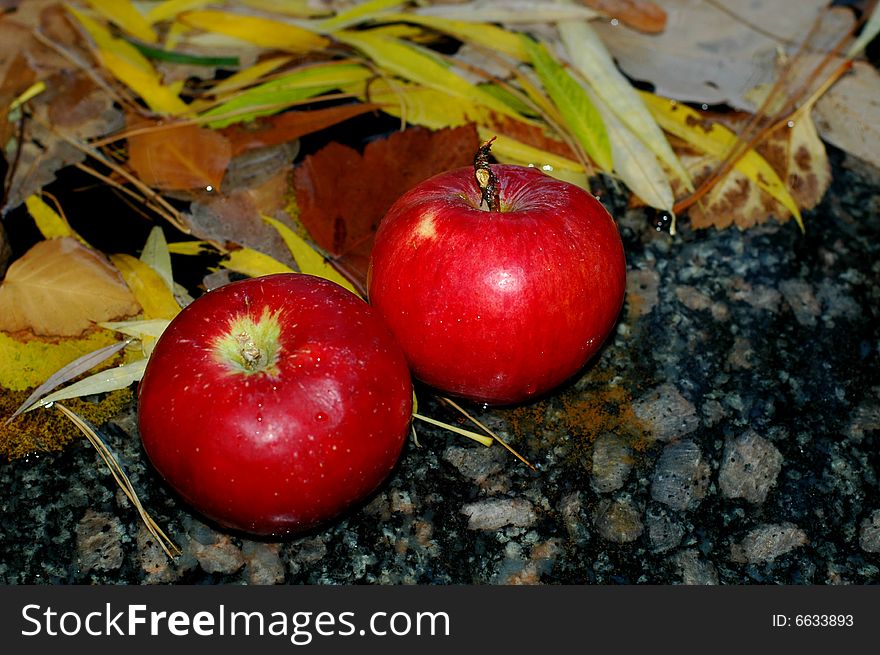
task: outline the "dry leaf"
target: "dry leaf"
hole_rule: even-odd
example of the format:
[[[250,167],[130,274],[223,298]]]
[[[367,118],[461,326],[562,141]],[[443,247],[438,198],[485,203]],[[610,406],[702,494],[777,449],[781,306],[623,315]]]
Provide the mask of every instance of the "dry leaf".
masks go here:
[[[65,237],[38,243],[10,266],[0,290],[0,330],[11,332],[29,329],[38,335],[71,336],[80,335],[95,323],[135,315],[140,308],[120,275],[101,254],[84,246],[73,238]]]
[[[650,82],[658,95],[685,101],[713,104],[730,103],[734,108],[752,111],[757,109],[748,97],[749,90],[760,84],[772,84],[777,77],[779,47],[792,55],[800,43],[810,32],[815,19],[829,6],[828,0],[728,0],[712,3],[701,0],[654,0],[667,14],[666,30],[658,34],[645,34],[622,26],[595,21],[594,26],[623,71],[632,79]],[[825,14],[827,29],[811,38],[811,48],[821,49],[849,30],[853,23],[851,12],[843,7]]]
[[[231,143],[233,157],[247,150],[281,144],[321,130],[365,113],[376,110],[377,105],[358,103],[305,111],[292,111],[266,118],[259,118],[245,125],[237,123],[220,131]]]
[[[784,125],[769,135],[755,149],[771,166],[785,183],[792,197],[800,209],[809,209],[818,204],[831,181],[831,172],[824,146],[819,138],[808,114],[795,115],[792,128]],[[766,222],[772,218],[784,223],[792,217],[789,211],[740,171],[734,170],[716,185],[701,201],[690,208],[689,215],[693,227],[700,228],[710,227],[723,228],[733,226],[743,229]],[[700,182],[718,165],[718,160],[701,154],[681,152],[682,160]],[[718,121],[724,121],[733,130],[740,129],[749,118],[745,115],[722,114],[713,118]]]
[[[394,201],[407,190],[433,175],[456,167],[470,165],[479,143],[475,128],[471,125],[432,132],[423,128],[411,128],[368,143],[362,155],[350,147],[333,142],[315,154],[307,157],[295,172],[295,187],[300,219],[317,245],[342,260],[348,272],[365,280],[373,235],[379,222]]]
[[[232,155],[232,146],[223,135],[209,129],[190,124],[182,124],[171,127],[164,126],[129,137],[129,164],[141,181],[154,188],[165,190],[218,189]]]
[[[659,33],[665,29],[667,17],[665,11],[656,3],[649,0],[581,0],[587,6],[612,18],[616,18],[625,25],[638,31],[650,34]]]
[[[876,167],[880,167],[880,73],[871,65],[865,62],[855,62],[851,73],[844,76],[815,104],[813,115],[822,137],[832,144],[872,164]]]

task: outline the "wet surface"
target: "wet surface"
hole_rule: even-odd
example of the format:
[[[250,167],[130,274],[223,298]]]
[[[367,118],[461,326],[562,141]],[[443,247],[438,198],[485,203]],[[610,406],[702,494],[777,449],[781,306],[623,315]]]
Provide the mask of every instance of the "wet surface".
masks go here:
[[[628,297],[617,331],[579,379],[540,402],[514,409],[470,409],[538,468],[533,473],[498,445],[488,449],[454,435],[418,424],[420,448],[410,441],[392,478],[367,505],[325,529],[279,543],[252,540],[207,526],[171,494],[145,461],[136,433],[133,407],[100,431],[122,462],[147,509],[184,552],[173,563],[164,556],[91,447],[82,439],[60,453],[0,463],[0,583],[274,583],[485,584],[581,583],[818,584],[875,582],[880,570],[880,432],[880,174],[834,152],[835,182],[820,206],[806,215],[806,236],[792,224],[772,224],[745,231],[690,231],[685,223],[675,238],[655,229],[654,220],[640,211],[617,211],[628,257]],[[421,413],[452,422],[457,416],[422,393]]]

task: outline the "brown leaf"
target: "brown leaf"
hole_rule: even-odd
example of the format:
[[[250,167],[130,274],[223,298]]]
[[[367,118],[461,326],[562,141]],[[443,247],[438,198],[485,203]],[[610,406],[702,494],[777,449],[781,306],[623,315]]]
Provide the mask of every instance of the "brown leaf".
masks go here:
[[[211,187],[215,190],[219,188],[232,155],[232,148],[228,139],[215,131],[190,124],[181,124],[170,127],[164,126],[129,137],[129,164],[141,181],[154,188],[165,190],[186,190]]]
[[[340,258],[346,271],[365,281],[373,236],[380,220],[398,197],[421,181],[446,170],[471,164],[480,141],[473,124],[434,132],[423,128],[411,128],[371,142],[366,147],[362,155],[350,147],[333,142],[315,154],[307,157],[295,170],[295,186],[300,220],[320,247]]]
[[[10,266],[5,279],[0,288],[0,330],[11,332],[27,329],[38,335],[71,336],[80,335],[94,323],[134,315],[140,308],[120,275],[101,254],[80,244],[76,239],[66,237],[39,242]]]
[[[791,127],[783,125],[767,135],[755,149],[772,167],[786,184],[790,193],[801,210],[813,208],[818,204],[830,184],[831,172],[825,149],[808,114],[802,112],[793,119]],[[698,203],[689,209],[689,216],[693,227],[700,228],[712,227],[724,228],[734,225],[742,230],[766,222],[772,218],[785,223],[791,218],[790,212],[757,186],[754,182],[738,171],[731,171]],[[693,174],[697,186],[718,165],[717,161],[691,151],[681,143],[673,140],[674,146],[686,168]],[[741,131],[749,117],[741,113],[706,114],[707,120],[723,123],[735,131]]]
[[[291,111],[269,117],[259,118],[247,124],[237,123],[219,131],[231,141],[233,157],[247,150],[281,144],[321,130],[362,114],[375,110],[379,106],[370,104],[350,104],[307,111]]]
[[[610,17],[619,19],[621,23],[646,34],[660,33],[665,29],[667,16],[663,8],[649,0],[582,0],[585,5]]]

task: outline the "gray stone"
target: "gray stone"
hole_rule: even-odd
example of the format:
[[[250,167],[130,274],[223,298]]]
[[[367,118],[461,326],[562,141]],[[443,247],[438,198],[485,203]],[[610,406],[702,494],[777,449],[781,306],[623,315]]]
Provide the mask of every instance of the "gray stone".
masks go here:
[[[773,444],[751,430],[738,437],[726,439],[719,472],[719,486],[723,495],[728,498],[743,498],[748,501],[757,504],[765,502],[769,489],[774,485],[782,467],[783,457]]]
[[[509,525],[519,527],[528,527],[536,521],[537,515],[531,502],[521,498],[505,498],[501,499],[490,499],[468,504],[462,508],[462,513],[468,516],[468,528],[474,530],[495,530]]]
[[[675,386],[669,383],[665,383],[653,389],[632,405],[635,414],[649,429],[654,438],[663,441],[669,441],[684,436],[698,428],[700,422],[693,404],[684,397]]]
[[[510,463],[505,459],[506,452],[502,449],[494,448],[450,446],[443,452],[443,459],[456,468],[461,475],[479,485],[484,483],[488,477],[501,471]]]
[[[593,445],[591,479],[593,488],[599,492],[610,492],[621,488],[630,472],[633,463],[632,450],[623,439],[615,435],[607,434],[597,438]]]
[[[205,572],[215,574],[232,574],[242,569],[245,563],[245,558],[240,548],[234,544],[228,536],[220,535],[218,539],[212,543],[206,545],[194,539],[190,542],[192,553],[197,560],[200,566]]]
[[[773,561],[774,559],[806,544],[808,540],[805,532],[792,523],[785,522],[778,524],[764,524],[750,531],[740,543],[731,545],[731,558],[734,562],[754,564]]]
[[[705,496],[709,481],[709,465],[703,460],[700,447],[690,439],[669,444],[665,447],[657,463],[651,484],[651,497],[655,500],[679,511],[695,508]]]
[[[627,273],[626,280],[626,300],[630,319],[634,319],[649,314],[658,303],[659,276],[656,270],[650,269],[638,269]]]
[[[874,510],[871,515],[863,520],[860,527],[859,538],[859,544],[862,550],[871,553],[880,553],[880,510]]]

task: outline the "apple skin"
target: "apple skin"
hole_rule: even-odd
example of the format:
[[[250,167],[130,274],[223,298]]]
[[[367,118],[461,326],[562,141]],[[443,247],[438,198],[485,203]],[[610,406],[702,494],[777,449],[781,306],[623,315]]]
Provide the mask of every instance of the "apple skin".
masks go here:
[[[624,298],[626,267],[622,243],[614,220],[595,198],[577,186],[550,177],[535,168],[508,165],[492,165],[499,186],[501,211],[493,212],[480,208],[481,195],[471,167],[445,172],[418,185],[399,198],[380,223],[372,252],[368,286],[369,298],[403,348],[414,376],[445,393],[480,402],[501,405],[520,403],[552,390],[576,373],[595,354],[616,323]]]
[[[412,412],[412,385],[404,355],[372,308],[355,295],[328,280],[301,274],[279,274],[232,283],[205,294],[183,310],[171,323],[156,344],[138,391],[139,431],[145,451],[158,472],[192,506],[221,526],[257,535],[283,536],[302,532],[328,521],[369,496],[387,477],[396,464],[409,431]],[[257,370],[245,370],[238,346],[246,341],[245,334],[251,335],[251,356],[263,347]]]

